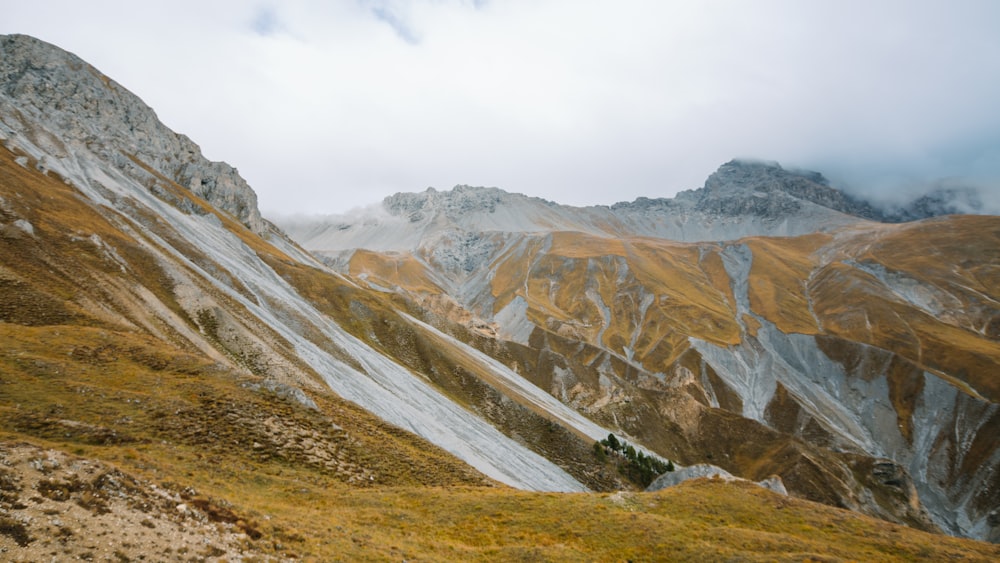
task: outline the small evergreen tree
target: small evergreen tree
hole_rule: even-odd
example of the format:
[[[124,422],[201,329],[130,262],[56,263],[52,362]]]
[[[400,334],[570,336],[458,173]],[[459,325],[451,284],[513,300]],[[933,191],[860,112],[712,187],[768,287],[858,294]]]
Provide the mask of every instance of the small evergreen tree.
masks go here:
[[[595,457],[597,458],[598,462],[602,463],[606,463],[607,457],[604,446],[600,441],[596,441],[593,447]]]
[[[621,445],[618,440],[613,433],[608,436],[605,443],[611,450],[616,452],[621,450]]]
[[[607,458],[607,452],[604,447],[611,451],[619,454],[624,460],[617,458],[615,462],[619,472],[630,480],[645,487],[649,485],[655,478],[664,473],[674,471],[673,463],[669,460],[665,462],[654,456],[645,454],[623,440],[619,440],[614,434],[609,434],[608,437],[594,444],[594,454],[601,463],[605,462]]]

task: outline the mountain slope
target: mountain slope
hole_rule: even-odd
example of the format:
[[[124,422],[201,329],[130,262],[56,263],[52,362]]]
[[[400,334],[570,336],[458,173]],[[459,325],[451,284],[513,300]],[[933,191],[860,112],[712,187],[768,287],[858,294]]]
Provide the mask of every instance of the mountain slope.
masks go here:
[[[825,209],[827,231],[790,237],[754,236],[735,241],[688,243],[654,237],[637,222],[630,233],[592,220],[595,209],[575,210],[494,190],[467,188],[388,198],[388,219],[328,223],[326,231],[310,224],[303,242],[336,269],[369,286],[399,293],[442,318],[463,323],[477,335],[473,343],[587,416],[683,464],[709,462],[756,481],[778,473],[793,494],[920,526],[938,526],[953,533],[997,538],[991,515],[1000,500],[997,486],[1000,452],[991,437],[998,419],[995,368],[1000,362],[997,216],[954,216],[892,226],[862,218],[884,218],[880,210],[837,193],[816,175],[787,172],[768,164],[732,162],[721,167],[701,191],[677,198],[711,210],[718,222],[711,226],[720,237],[752,228],[810,224]],[[352,249],[360,234],[394,221],[394,230],[371,249]],[[660,210],[665,223],[677,218],[676,205],[668,202]],[[561,218],[541,220],[542,210]]]
[[[5,130],[5,144],[24,154],[6,156],[12,179],[17,179],[15,160],[71,182],[89,201],[67,193],[61,198],[65,212],[48,202],[27,200],[56,189],[54,180],[43,190],[33,185],[35,177],[7,185],[5,223],[31,225],[14,253],[43,264],[57,259],[45,256],[75,244],[104,262],[102,274],[95,280],[87,265],[72,264],[53,279],[51,273],[35,280],[13,271],[13,284],[46,289],[55,283],[77,293],[78,306],[92,304],[107,316],[126,315],[116,323],[146,332],[260,376],[303,388],[329,388],[389,421],[424,436],[497,479],[516,486],[549,490],[583,490],[583,486],[555,465],[507,437],[427,384],[423,379],[341,327],[289,281],[325,284],[323,291],[345,294],[346,304],[370,302],[390,316],[392,308],[364,291],[354,300],[350,283],[323,272],[319,264],[264,223],[255,221],[256,207],[249,188],[225,194],[210,189],[205,195],[220,196],[218,209],[178,183],[190,169],[233,171],[226,166],[207,163],[187,143],[168,143],[160,149],[182,151],[143,160],[141,151],[129,152],[158,135],[159,124],[148,133],[132,123],[155,123],[154,118],[126,118],[149,110],[80,60],[24,36],[3,39],[6,87],[0,111]],[[243,218],[249,228],[263,229],[270,243],[232,220]],[[85,108],[106,106],[123,110],[92,115]],[[220,186],[222,175],[194,186]],[[80,126],[68,117],[80,113]],[[253,206],[253,213],[231,215]],[[119,290],[107,296],[107,287]]]

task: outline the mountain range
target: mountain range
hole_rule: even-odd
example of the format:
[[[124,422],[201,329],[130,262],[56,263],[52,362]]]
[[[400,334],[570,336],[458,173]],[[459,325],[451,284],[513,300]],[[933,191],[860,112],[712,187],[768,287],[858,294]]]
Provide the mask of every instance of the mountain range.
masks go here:
[[[778,474],[794,494],[903,521],[929,523],[952,532],[991,538],[998,452],[992,437],[997,419],[994,371],[1000,356],[997,293],[1000,257],[996,216],[946,215],[951,205],[927,206],[926,201],[944,201],[941,193],[924,196],[896,214],[833,189],[820,174],[785,170],[775,163],[731,161],[707,179],[704,187],[667,199],[576,209],[491,188],[457,187],[450,191],[398,194],[360,215],[284,222],[283,230],[335,269],[376,289],[394,292],[499,342],[480,345],[509,348],[510,362],[531,381],[608,428],[615,428],[683,464],[708,462],[755,480]],[[875,475],[888,471],[891,494]],[[901,222],[918,211],[931,216],[919,221]]]
[[[836,190],[822,175],[755,161],[726,162],[699,190],[605,207],[573,208],[488,187],[392,195],[381,204],[347,216],[283,219],[278,226],[260,215],[255,194],[232,166],[206,160],[192,140],[167,129],[141,100],[78,57],[32,37],[0,36],[0,421],[0,546],[20,561],[51,557],[177,557],[512,559],[688,558],[825,554],[835,544],[839,558],[997,557],[995,546],[919,532],[938,532],[996,542],[1000,537],[997,367],[1000,363],[1000,217],[952,214],[981,206],[975,190],[939,191],[889,209]],[[669,474],[654,483],[643,460],[668,461],[687,476],[725,475],[678,484]],[[607,445],[609,434],[628,444],[620,450]]]

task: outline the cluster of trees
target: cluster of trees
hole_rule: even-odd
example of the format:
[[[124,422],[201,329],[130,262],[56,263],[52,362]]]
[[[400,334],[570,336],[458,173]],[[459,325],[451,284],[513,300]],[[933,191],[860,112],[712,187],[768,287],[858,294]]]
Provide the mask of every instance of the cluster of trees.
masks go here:
[[[627,477],[645,487],[649,485],[656,477],[666,472],[674,471],[674,467],[671,461],[664,462],[658,458],[646,455],[641,451],[637,451],[634,447],[623,440],[619,440],[613,433],[606,438],[594,443],[594,454],[601,463],[607,461],[609,453],[618,457],[624,462],[619,464],[619,471]]]

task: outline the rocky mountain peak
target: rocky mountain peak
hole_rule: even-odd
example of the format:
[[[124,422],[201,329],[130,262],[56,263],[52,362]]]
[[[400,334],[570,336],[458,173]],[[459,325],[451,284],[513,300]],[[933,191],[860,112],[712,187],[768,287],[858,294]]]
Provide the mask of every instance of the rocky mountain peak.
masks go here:
[[[452,190],[440,191],[432,187],[420,193],[399,193],[386,197],[383,201],[383,205],[391,214],[408,218],[413,222],[418,222],[430,217],[441,215],[451,221],[458,221],[464,216],[470,213],[494,213],[498,207],[520,200],[542,201],[519,194],[513,194],[494,187],[480,187],[464,185],[457,185]]]
[[[787,183],[793,183],[798,179],[823,186],[829,186],[829,182],[820,172],[787,170],[777,162],[771,161],[744,159],[732,159],[719,167],[706,181],[705,186],[706,190],[716,190],[729,188],[734,186],[743,189],[761,189],[769,191]]]
[[[974,187],[962,185],[950,185],[938,186],[903,202],[892,203],[864,200],[836,188],[819,172],[786,169],[776,162],[734,159],[724,164],[705,181],[704,189],[680,193],[677,199],[693,199],[700,210],[728,215],[749,214],[767,217],[797,211],[803,202],[809,202],[852,216],[881,222],[898,223],[954,214],[983,214],[986,210],[982,194]]]
[[[810,171],[789,170],[782,167],[776,162],[745,160],[731,160],[723,165],[707,179],[696,206],[703,211],[732,215],[747,214],[773,218],[797,212],[805,201],[846,214],[867,219],[882,220],[882,214],[868,203],[858,200],[843,192],[830,186],[829,182],[821,173]]]
[[[78,57],[53,45],[26,35],[0,35],[0,133],[4,137],[20,137],[44,153],[51,168],[58,169],[60,164],[51,158],[73,161],[79,153],[88,152],[109,164],[138,178],[150,174],[135,162],[140,162],[234,216],[256,232],[264,232],[264,222],[257,207],[257,196],[234,168],[225,163],[208,161],[202,155],[199,147],[187,137],[172,131],[159,121],[154,111],[139,98]]]

